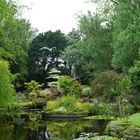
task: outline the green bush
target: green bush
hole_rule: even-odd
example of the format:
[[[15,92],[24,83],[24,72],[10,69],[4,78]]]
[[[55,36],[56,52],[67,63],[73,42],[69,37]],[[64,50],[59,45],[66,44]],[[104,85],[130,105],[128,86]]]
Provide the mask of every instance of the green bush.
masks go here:
[[[46,109],[45,109],[47,113],[49,110],[52,114],[52,112],[55,113],[53,112],[57,113],[72,114],[85,113],[87,114],[93,112],[94,109],[93,106],[94,108],[93,104],[85,103],[82,102],[73,96],[68,95],[60,98],[55,99],[57,100],[52,101],[48,101],[47,104]]]
[[[52,101],[48,101],[47,104],[47,110],[51,110],[58,109],[60,107],[64,107],[68,109],[69,110],[73,109],[75,104],[77,100],[74,96],[66,95],[68,96],[64,96],[60,98],[55,99],[57,100]]]
[[[94,97],[101,98],[105,101],[112,102],[116,100],[116,96],[117,98],[120,94],[120,91],[118,91],[118,85],[120,81],[123,77],[122,75],[115,72],[116,71],[108,70],[110,71],[106,71],[101,73],[96,77],[92,83],[91,87],[92,91],[92,96]]]
[[[25,83],[26,88],[27,92],[29,92],[30,94],[30,92],[34,93],[38,93],[40,89],[43,85],[44,84],[40,84],[34,80],[30,80],[32,81],[28,83]]]
[[[12,85],[11,82],[12,84],[11,77],[11,72],[10,74],[8,63],[4,61],[0,60],[0,106],[3,107],[9,106],[14,100],[15,96],[14,94],[14,90]]]
[[[47,111],[51,111],[59,108],[59,103],[56,101],[49,101],[48,100],[47,105],[45,109]]]
[[[120,107],[118,103],[102,103],[95,105],[94,109],[95,107],[94,111],[96,114],[97,115],[105,115],[114,116],[118,117],[119,115],[119,117],[123,115],[125,116],[130,114],[134,113],[134,106],[132,104],[128,103],[124,105],[124,104],[121,106],[122,112],[120,112]]]
[[[86,87],[82,89],[81,96],[86,96],[91,97],[91,88],[90,87]]]
[[[81,92],[82,89],[80,83],[72,78],[68,76],[65,76],[61,77],[58,81],[58,90],[61,90],[64,95],[70,94],[74,95],[78,95],[79,96]]]
[[[140,73],[140,50],[139,48],[138,55],[139,53],[139,57],[135,62],[134,60],[134,65],[128,69],[128,74],[133,83],[133,86],[136,88],[140,87],[140,75],[139,77]]]

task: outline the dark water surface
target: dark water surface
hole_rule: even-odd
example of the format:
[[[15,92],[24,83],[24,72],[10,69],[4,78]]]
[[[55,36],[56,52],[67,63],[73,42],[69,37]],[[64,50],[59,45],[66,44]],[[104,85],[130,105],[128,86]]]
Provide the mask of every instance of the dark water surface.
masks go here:
[[[87,121],[83,120],[79,121],[62,120],[64,121],[56,120],[50,120],[46,121],[32,121],[19,124],[20,123],[8,123],[10,122],[4,123],[0,122],[0,140],[72,140],[79,137],[81,133],[92,133],[90,132],[102,134],[103,133],[106,126],[106,122],[104,121]]]

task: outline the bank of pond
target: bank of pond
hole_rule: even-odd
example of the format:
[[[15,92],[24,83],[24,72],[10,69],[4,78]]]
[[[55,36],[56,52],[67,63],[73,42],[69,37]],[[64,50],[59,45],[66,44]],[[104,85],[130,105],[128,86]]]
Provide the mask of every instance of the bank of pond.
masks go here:
[[[55,90],[50,88],[50,89],[41,90],[36,92],[31,92],[27,94],[17,93],[15,101],[9,108],[0,108],[0,129],[1,127],[0,136],[0,140],[128,140],[126,139],[139,140],[140,138],[140,119],[139,106],[135,106],[127,102],[120,102],[121,97],[117,102],[106,102],[95,97],[90,98],[89,93],[89,89],[86,88],[86,94],[82,94],[82,96],[77,94],[62,94],[59,90]]]
[[[18,105],[19,108],[15,107],[14,109],[9,109],[7,110],[1,109],[0,114],[0,129],[1,127],[0,136],[0,140],[29,140],[27,139],[34,140],[128,140],[140,140],[140,113],[136,113],[132,115],[126,115],[122,118],[118,118],[107,115],[98,115],[93,111],[95,106],[91,103],[85,102],[83,103],[79,101],[72,101],[76,103],[74,104],[69,103],[69,105],[63,102],[62,99],[56,99],[60,101],[58,105],[56,100],[52,101],[48,101],[47,106],[44,101],[39,99],[38,101],[29,101],[19,102]],[[68,101],[69,97],[65,97]]]

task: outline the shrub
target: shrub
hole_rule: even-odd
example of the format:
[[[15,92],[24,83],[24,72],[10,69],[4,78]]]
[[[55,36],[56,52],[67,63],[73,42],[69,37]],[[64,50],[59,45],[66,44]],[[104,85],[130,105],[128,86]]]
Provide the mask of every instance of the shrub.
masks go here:
[[[28,83],[25,83],[26,88],[28,92],[37,93],[38,93],[40,89],[43,85],[44,84],[40,84],[34,80],[30,80],[32,81]]]
[[[82,89],[80,83],[72,78],[68,76],[65,76],[61,77],[58,81],[58,89],[61,90],[64,95],[71,94],[76,95],[80,95]]]
[[[134,60],[134,65],[128,69],[128,72],[129,76],[133,83],[133,86],[136,88],[140,87],[140,75],[139,77],[140,73],[140,50],[139,48],[138,55],[139,53],[139,57],[135,62]]]
[[[55,99],[57,100],[52,101],[48,101],[46,108],[46,111],[50,111],[54,113],[54,112],[57,113],[73,114],[78,113],[83,113],[83,112],[87,114],[88,113],[94,112],[93,111],[93,105],[88,103],[84,103],[78,100],[77,99],[77,98],[73,96],[68,95],[60,98]],[[63,111],[65,112],[62,112]]]
[[[129,77],[128,76],[124,76],[119,82],[117,88],[118,88],[118,92],[122,93],[121,94],[121,96],[127,97],[125,96],[128,95],[131,91],[132,83]]]
[[[94,97],[98,97],[103,98],[104,101],[112,102],[113,101],[117,98],[116,97],[120,95],[120,92],[116,91],[118,90],[118,87],[117,87],[119,83],[119,82],[123,77],[122,75],[115,72],[116,71],[108,70],[110,71],[106,71],[101,73],[96,77],[92,83],[91,87],[92,89],[92,96]]]
[[[66,95],[68,96],[61,97],[63,98],[59,98],[58,97],[57,102],[59,102],[59,106],[64,107],[65,107],[69,110],[73,109],[75,104],[77,100],[74,96]]]
[[[98,115],[105,115],[114,116],[119,117],[117,116],[122,117],[124,115],[128,115],[133,113],[134,109],[134,106],[132,104],[128,103],[122,106],[122,111],[124,112],[120,112],[120,107],[118,103],[101,103],[96,105],[95,104],[94,110],[97,116]]]
[[[59,105],[57,101],[48,101],[47,104],[46,109],[51,111],[52,110],[59,108]]]
[[[38,98],[37,97],[37,93],[33,92],[31,92],[26,96],[30,99]]]
[[[15,94],[14,96],[14,91],[13,87],[11,83],[12,83],[11,78],[11,72],[10,74],[8,63],[4,61],[0,60],[0,106],[3,107],[9,106],[14,100]]]
[[[47,104],[47,108],[45,109],[50,110],[52,110],[57,109],[61,107],[64,107],[68,109],[69,110],[73,109],[74,106],[76,102],[76,98],[72,96],[68,95],[60,98],[55,99],[57,100],[52,101],[48,101]]]
[[[50,90],[48,89],[43,89],[45,90],[40,90],[39,93],[40,98],[41,97],[50,98],[52,94]]]
[[[91,88],[90,87],[86,87],[82,89],[81,96],[86,96],[90,97],[91,95]]]

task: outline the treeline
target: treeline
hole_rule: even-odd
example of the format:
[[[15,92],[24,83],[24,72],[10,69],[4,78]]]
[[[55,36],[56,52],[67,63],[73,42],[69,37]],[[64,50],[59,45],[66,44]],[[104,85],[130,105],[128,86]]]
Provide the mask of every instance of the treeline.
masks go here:
[[[140,3],[136,0],[132,1],[122,0],[114,0],[116,1],[108,0],[102,0],[98,2],[94,1],[98,6],[97,13],[92,14],[91,12],[87,15],[83,15],[79,16],[79,26],[78,30],[72,32],[67,36],[70,38],[69,45],[66,49],[64,56],[65,60],[67,61],[69,65],[73,65],[76,75],[82,78],[86,84],[91,79],[101,72],[111,69],[121,73],[127,74],[129,68],[133,66],[134,61],[138,59],[138,50],[140,46],[140,24],[139,26],[140,18]]]
[[[71,74],[75,76],[80,79],[83,84],[91,85],[92,91],[93,96],[102,99],[106,102],[116,102],[120,100],[120,102],[127,102],[135,104],[140,103],[140,96],[139,92],[140,86],[140,40],[140,1],[138,0],[92,0],[90,1],[98,7],[96,13],[90,13],[90,12],[86,15],[80,15],[78,18],[79,24],[78,29],[74,30],[67,35],[68,39],[68,46],[63,53],[63,58],[66,62],[66,65],[70,68]]]
[[[59,30],[54,32],[50,31],[35,36],[36,30],[32,28],[29,22],[20,17],[20,7],[15,3],[11,1],[1,0],[0,5],[1,12],[0,15],[0,59],[9,62],[9,68],[12,74],[13,83],[16,90],[24,90],[24,82],[32,80],[35,80],[41,83],[45,83],[47,87],[47,79],[49,71],[53,68],[59,69],[63,75],[69,75],[74,77],[79,80],[82,84],[89,85],[92,83],[99,85],[103,85],[106,81],[105,81],[106,77],[111,78],[110,83],[106,84],[107,88],[106,92],[113,95],[114,97],[116,80],[120,77],[124,77],[121,87],[123,92],[128,92],[128,88],[138,93],[140,86],[140,80],[139,76],[140,72],[140,57],[139,53],[140,41],[140,4],[139,0],[91,0],[91,2],[97,6],[96,13],[89,13],[85,15],[78,15],[78,28],[72,30],[69,34],[65,35]],[[109,87],[108,84],[113,85],[113,87]],[[100,81],[104,81],[104,83],[101,84]],[[98,89],[104,89],[103,86]],[[114,83],[113,77],[116,78]],[[97,90],[95,85],[95,90],[97,93]],[[100,94],[103,91],[99,90]],[[0,64],[4,63],[2,60]],[[118,78],[114,76],[119,75]]]

